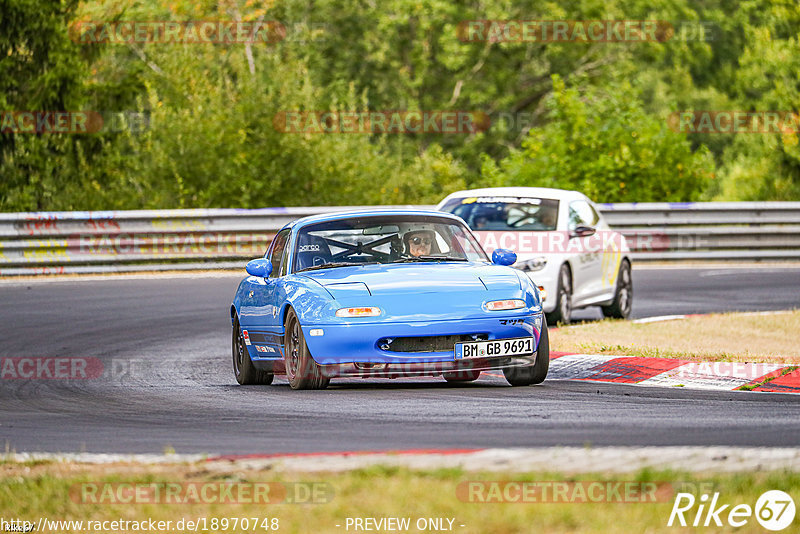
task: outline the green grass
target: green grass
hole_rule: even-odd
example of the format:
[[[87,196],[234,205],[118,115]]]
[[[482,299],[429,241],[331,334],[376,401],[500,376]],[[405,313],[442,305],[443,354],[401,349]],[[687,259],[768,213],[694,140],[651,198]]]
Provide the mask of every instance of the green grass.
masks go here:
[[[170,520],[206,518],[261,517],[278,518],[281,532],[344,532],[347,517],[412,517],[412,532],[418,532],[413,525],[417,518],[455,518],[454,531],[463,533],[574,532],[676,532],[677,527],[666,527],[677,487],[687,488],[699,498],[698,488],[720,493],[720,502],[754,505],[760,494],[770,489],[781,489],[798,499],[800,495],[800,474],[789,472],[718,474],[705,477],[688,473],[647,469],[628,475],[597,475],[566,476],[556,472],[533,473],[468,472],[460,469],[414,470],[397,467],[374,467],[336,474],[312,474],[272,473],[268,471],[249,472],[232,466],[227,473],[211,472],[203,464],[149,467],[135,466],[85,467],[69,464],[31,465],[6,462],[0,468],[0,516],[17,517],[36,522],[41,515],[50,519],[133,520]],[[189,482],[322,482],[334,490],[330,502],[315,504],[83,504],[78,497],[70,498],[70,490],[85,482],[114,483]],[[539,481],[668,482],[674,486],[655,503],[487,503],[467,502],[457,494],[458,484],[470,481],[502,481],[535,482]],[[759,532],[764,531],[754,519],[735,532]]]
[[[800,346],[795,341],[797,332],[800,328],[800,309],[766,315],[743,313],[712,314],[662,322],[648,323],[637,323],[627,320],[607,320],[561,327],[551,332],[550,342],[551,350],[556,351],[641,357],[668,358],[698,361],[725,362],[762,362],[792,364],[800,364]]]

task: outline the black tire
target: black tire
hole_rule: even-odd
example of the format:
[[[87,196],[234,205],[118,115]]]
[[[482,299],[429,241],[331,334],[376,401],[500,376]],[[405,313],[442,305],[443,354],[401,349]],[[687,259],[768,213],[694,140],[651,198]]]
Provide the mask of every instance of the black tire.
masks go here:
[[[543,318],[542,331],[537,353],[536,360],[533,366],[527,367],[512,367],[504,369],[504,375],[511,386],[526,386],[540,383],[544,381],[548,373],[549,367],[549,335],[546,318]]]
[[[617,284],[615,292],[614,300],[609,306],[602,306],[602,312],[605,317],[623,319],[628,318],[631,312],[633,297],[633,292],[631,270],[631,266],[628,260],[624,259],[621,263],[617,279]]]
[[[481,370],[460,370],[456,371],[447,372],[443,373],[443,378],[448,382],[456,383],[461,382],[469,382],[477,380],[481,374]]]
[[[560,269],[556,294],[556,306],[553,311],[547,314],[547,323],[557,325],[558,323],[569,324],[571,319],[572,303],[572,283],[570,270],[567,264],[563,264]]]
[[[273,373],[259,370],[255,368],[250,358],[240,327],[238,316],[235,316],[232,331],[232,353],[234,374],[237,381],[240,385],[268,385],[272,383],[274,378]]]
[[[294,310],[290,308],[287,314],[285,325],[284,352],[286,375],[292,389],[298,390],[305,389],[325,389],[329,383],[329,378],[324,376],[320,367],[313,359],[307,346],[301,326]]]

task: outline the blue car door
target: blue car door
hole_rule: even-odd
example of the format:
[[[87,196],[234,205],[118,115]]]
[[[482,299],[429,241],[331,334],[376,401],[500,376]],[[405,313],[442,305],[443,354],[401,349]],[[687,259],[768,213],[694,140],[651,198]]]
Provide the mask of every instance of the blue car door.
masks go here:
[[[282,333],[283,327],[279,320],[279,312],[282,302],[285,298],[285,291],[283,285],[289,247],[290,229],[284,229],[274,239],[267,256],[272,264],[273,268],[269,278],[248,277],[248,289],[244,292],[241,304],[240,319],[243,329],[248,329],[248,337],[252,348],[251,355],[257,358],[272,358],[279,357],[282,340]]]

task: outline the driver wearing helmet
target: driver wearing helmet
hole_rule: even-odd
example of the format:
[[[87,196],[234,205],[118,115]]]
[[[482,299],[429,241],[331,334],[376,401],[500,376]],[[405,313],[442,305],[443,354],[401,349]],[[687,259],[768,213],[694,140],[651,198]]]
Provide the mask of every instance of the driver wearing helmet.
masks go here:
[[[406,252],[412,256],[417,257],[430,255],[434,238],[434,232],[431,230],[411,230],[405,234],[403,238]]]

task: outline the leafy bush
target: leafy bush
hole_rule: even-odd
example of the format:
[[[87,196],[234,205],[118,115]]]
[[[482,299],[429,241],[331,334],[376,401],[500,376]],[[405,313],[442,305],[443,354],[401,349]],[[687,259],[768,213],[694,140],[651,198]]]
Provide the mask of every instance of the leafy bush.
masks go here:
[[[582,95],[577,87],[568,88],[558,76],[553,79],[554,92],[547,104],[549,122],[542,127],[531,129],[520,150],[515,151],[498,164],[487,158],[483,168],[486,184],[493,186],[537,186],[580,190],[599,202],[670,201],[698,199],[714,169],[712,158],[706,150],[692,151],[684,135],[668,129],[666,120],[645,113],[635,90],[630,84],[621,84],[604,90],[591,88]]]

